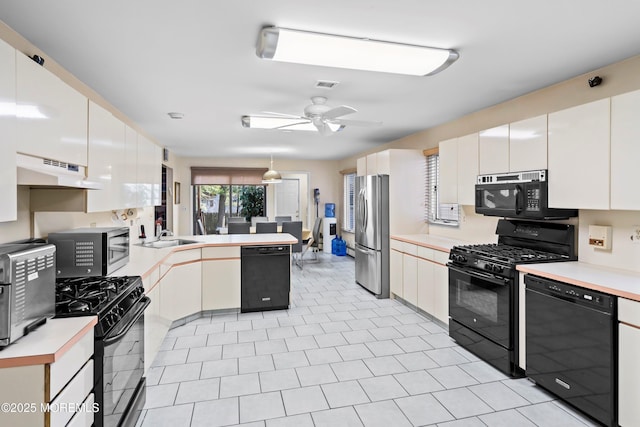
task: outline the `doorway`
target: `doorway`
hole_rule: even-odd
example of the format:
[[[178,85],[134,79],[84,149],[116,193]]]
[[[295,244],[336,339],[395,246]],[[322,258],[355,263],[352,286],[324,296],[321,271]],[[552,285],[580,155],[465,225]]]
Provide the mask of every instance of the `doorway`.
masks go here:
[[[161,195],[161,206],[155,206],[154,219],[154,224],[158,224],[160,222],[162,230],[168,230],[173,231],[173,210],[174,200],[173,177],[173,169],[162,164]]]
[[[275,187],[275,216],[289,216],[295,221],[300,220],[300,180],[296,178],[283,178],[281,183],[277,184]]]

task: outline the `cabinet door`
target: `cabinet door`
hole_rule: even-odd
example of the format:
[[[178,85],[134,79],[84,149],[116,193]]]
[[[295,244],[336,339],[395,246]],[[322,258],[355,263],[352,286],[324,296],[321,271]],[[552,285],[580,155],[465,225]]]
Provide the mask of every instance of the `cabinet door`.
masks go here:
[[[403,262],[403,299],[416,307],[418,303],[418,280],[417,273],[418,263],[417,265],[418,258],[411,255],[403,254],[402,264]]]
[[[549,187],[549,206],[556,208],[587,209],[609,209],[610,157],[610,98],[600,100],[554,113],[549,115],[548,155]]]
[[[121,191],[125,208],[138,207],[137,200],[137,171],[138,165],[137,138],[138,134],[135,130],[128,126],[125,126],[125,161],[123,174],[121,180],[122,189]]]
[[[373,153],[366,156],[366,175],[374,175],[378,173],[377,170],[377,153]]]
[[[89,102],[88,147],[88,174],[90,179],[102,183],[104,189],[100,191],[89,191],[87,197],[87,212],[103,212],[123,208],[124,204],[121,181],[125,170],[126,153],[125,148],[125,129],[124,124],[105,109],[93,102]]]
[[[161,160],[161,148],[156,145],[144,136],[139,134],[137,138],[138,182],[138,199],[137,203],[139,207],[150,206],[156,206],[161,204],[161,175],[162,171]]]
[[[439,164],[440,182],[439,197],[441,203],[458,203],[458,151],[457,138],[453,138],[439,143]]]
[[[417,293],[418,302],[417,307],[429,314],[434,315],[434,263],[431,262],[424,259],[419,258],[417,264],[417,278],[418,286]]]
[[[3,198],[0,207],[0,222],[17,220],[17,189],[16,164],[16,50],[0,39],[0,111],[0,156],[0,188]]]
[[[159,350],[170,327],[171,321],[161,315],[160,286],[156,286],[146,294],[150,298],[151,302],[145,311],[145,355],[145,373],[152,364]]]
[[[386,150],[376,153],[376,162],[377,174],[386,175],[391,175],[391,170],[392,168],[391,163],[392,150]],[[397,150],[393,151],[397,153]]]
[[[400,252],[392,249],[390,252],[390,292],[395,295],[403,298],[403,254]]]
[[[434,278],[433,282],[434,290],[434,310],[432,314],[439,320],[446,324],[449,323],[449,289],[448,268],[439,264],[434,264]]]
[[[479,155],[479,174],[502,173],[509,171],[509,125],[504,125],[497,127],[481,131],[479,135],[478,149]]]
[[[547,115],[543,115],[509,124],[509,171],[513,172],[544,169],[547,169]]]
[[[208,310],[236,308],[240,308],[241,304],[241,264],[239,259],[225,259],[223,260],[212,260],[203,262],[202,271],[202,310]]]
[[[160,311],[163,318],[174,321],[201,311],[202,303],[201,289],[202,271],[201,263],[200,261],[172,267],[161,280],[160,285]]]
[[[457,145],[457,184],[458,188],[457,192],[458,198],[457,203],[463,205],[475,205],[475,185],[477,180],[478,170],[478,132],[458,138]]]
[[[357,167],[356,176],[366,176],[367,174],[367,159],[366,157],[362,157],[357,159]]]
[[[69,86],[53,74],[22,53],[16,53],[17,74],[16,96],[19,107],[17,134],[18,140],[18,150],[23,153],[79,165],[87,166],[87,98]]]
[[[640,210],[640,192],[636,187],[640,180],[640,169],[637,162],[640,157],[640,90],[610,98],[611,99],[611,209],[628,210]]]
[[[619,324],[619,369],[618,376],[619,416],[619,425],[623,427],[636,426],[640,417],[640,386],[640,366],[637,361],[640,360],[640,328],[638,328],[624,324]]]

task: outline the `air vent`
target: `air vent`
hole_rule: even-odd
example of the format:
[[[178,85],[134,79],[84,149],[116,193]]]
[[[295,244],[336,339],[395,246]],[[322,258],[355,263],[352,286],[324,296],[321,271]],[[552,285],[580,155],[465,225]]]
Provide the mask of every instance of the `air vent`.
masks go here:
[[[534,171],[530,172],[526,172],[522,173],[521,178],[523,180],[527,180],[536,181],[541,180],[541,176],[540,171]]]
[[[332,89],[333,88],[340,83],[336,81],[328,81],[318,80],[316,84],[316,88],[328,89]]]
[[[175,119],[177,120],[182,119],[184,118],[184,114],[179,112],[170,112],[168,113],[167,113],[171,119]]]
[[[75,248],[75,267],[92,267],[94,264],[94,241],[77,241]]]
[[[44,165],[52,166],[54,167],[58,167],[65,170],[68,168],[68,164],[64,162],[57,161],[57,160],[48,159],[44,158],[46,159],[42,159]]]

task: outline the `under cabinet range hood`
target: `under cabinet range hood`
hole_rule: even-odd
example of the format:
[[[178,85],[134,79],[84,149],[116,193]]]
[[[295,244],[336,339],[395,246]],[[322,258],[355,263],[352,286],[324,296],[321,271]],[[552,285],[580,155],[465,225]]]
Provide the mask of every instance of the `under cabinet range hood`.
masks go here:
[[[103,185],[99,182],[91,181],[86,179],[86,167],[72,164],[50,159],[43,158],[17,153],[17,184],[32,187],[61,188],[70,188],[96,190],[103,189]]]

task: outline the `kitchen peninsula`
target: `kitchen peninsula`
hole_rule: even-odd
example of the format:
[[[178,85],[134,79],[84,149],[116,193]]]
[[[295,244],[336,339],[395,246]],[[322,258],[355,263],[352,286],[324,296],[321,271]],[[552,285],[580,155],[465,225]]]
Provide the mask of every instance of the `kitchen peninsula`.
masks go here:
[[[130,262],[124,267],[116,271],[113,275],[138,275],[142,277],[146,294],[152,302],[145,312],[145,372],[150,367],[167,332],[173,326],[180,325],[197,318],[204,312],[215,311],[238,311],[241,303],[241,264],[240,247],[247,246],[291,245],[297,242],[297,238],[285,233],[251,234],[188,236],[171,237],[177,240],[190,240],[198,243],[187,244],[162,248],[150,248],[132,244],[130,250]]]

